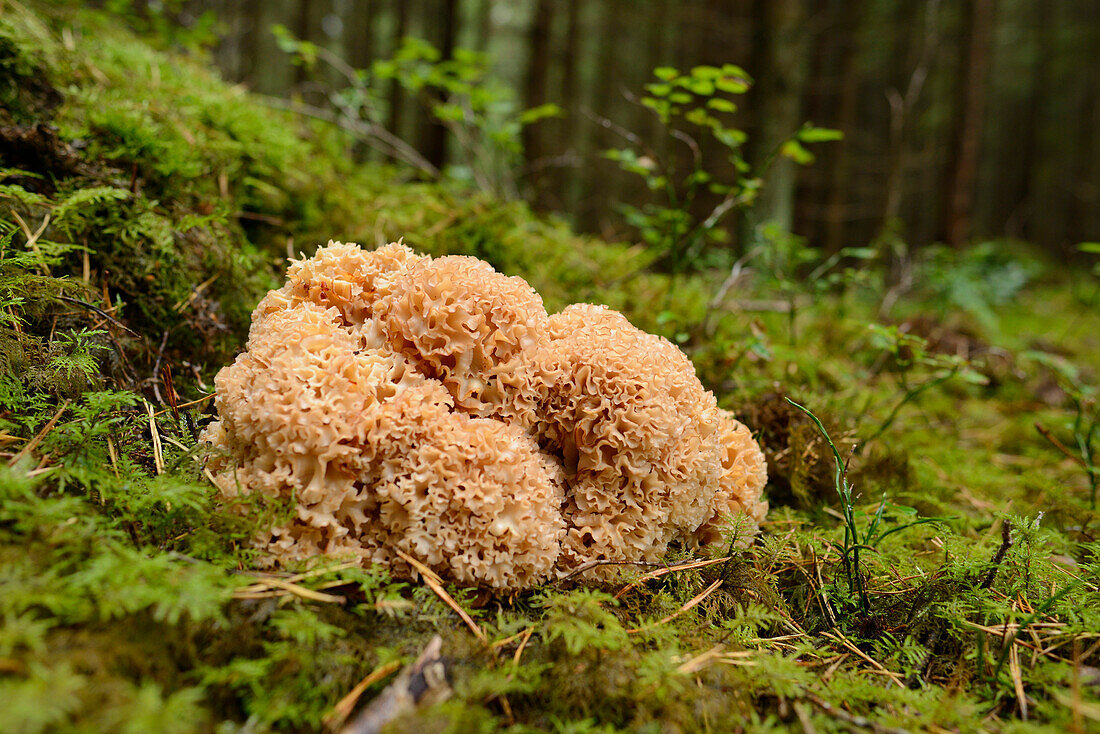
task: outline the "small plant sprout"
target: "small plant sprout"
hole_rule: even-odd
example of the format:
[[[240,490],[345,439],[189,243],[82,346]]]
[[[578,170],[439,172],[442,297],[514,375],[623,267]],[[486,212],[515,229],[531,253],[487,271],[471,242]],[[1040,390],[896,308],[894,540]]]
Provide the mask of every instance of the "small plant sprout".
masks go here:
[[[841,502],[841,509],[845,524],[842,558],[843,564],[850,588],[857,592],[862,614],[866,614],[870,607],[869,597],[865,588],[860,567],[860,552],[861,548],[859,528],[856,522],[852,497],[852,488],[847,478],[847,464],[819,418],[808,409],[787,397],[787,402],[807,415],[813,422],[833,453],[835,462],[834,475],[834,485]]]
[[[936,522],[939,518],[921,518],[886,529],[881,526],[888,504],[884,498],[862,532],[858,520],[863,514],[854,509],[853,488],[847,479],[848,465],[819,418],[807,408],[787,397],[786,401],[810,418],[833,453],[835,465],[834,472],[834,485],[841,502],[841,511],[845,523],[842,553],[842,562],[850,589],[856,592],[861,613],[866,616],[870,610],[870,600],[861,567],[860,550],[875,550],[879,543],[890,535],[915,526]],[[916,515],[916,509],[892,506],[896,510],[907,515]]]
[[[78,331],[57,334],[56,341],[58,352],[49,360],[47,367],[69,381],[78,380],[90,383],[95,379],[100,369],[94,354],[95,350],[103,351],[108,348],[95,342],[96,338],[106,333],[101,330],[82,329]]]
[[[1068,447],[1049,430],[1040,423],[1034,424],[1040,434],[1057,449],[1080,466],[1086,473],[1089,486],[1089,505],[1091,510],[1096,510],[1098,489],[1100,485],[1100,468],[1097,464],[1096,444],[1097,436],[1100,431],[1100,414],[1096,387],[1085,383],[1077,367],[1062,358],[1042,352],[1029,352],[1024,355],[1051,369],[1057,377],[1060,385],[1073,406],[1073,417],[1066,425],[1072,436],[1072,448]]]
[[[558,105],[546,104],[522,111],[511,88],[492,77],[488,55],[459,47],[448,60],[430,42],[406,36],[391,58],[375,60],[367,69],[352,68],[337,54],[313,43],[295,38],[285,27],[277,26],[273,29],[279,46],[300,65],[311,69],[321,62],[340,75],[348,86],[327,91],[332,113],[300,107],[296,110],[336,121],[342,127],[387,156],[406,163],[434,178],[440,174],[435,165],[386,125],[389,103],[386,92],[393,83],[422,102],[435,119],[453,135],[460,162],[445,171],[452,178],[469,181],[482,191],[509,198],[519,198],[515,175],[523,153],[521,134],[524,127],[563,113]]]
[[[938,354],[932,351],[924,338],[904,331],[896,325],[869,324],[869,329],[872,341],[892,363],[898,387],[902,394],[888,413],[863,444],[863,447],[879,438],[892,426],[902,409],[921,395],[958,377],[971,384],[984,385],[989,382],[985,376],[973,369],[968,359],[955,355]]]
[[[622,171],[641,178],[655,199],[640,207],[624,204],[620,208],[628,224],[636,228],[643,240],[659,254],[660,264],[675,272],[689,271],[703,265],[709,246],[728,237],[722,224],[733,211],[753,206],[761,185],[761,175],[780,154],[806,166],[813,161],[813,155],[802,145],[839,139],[842,133],[806,124],[778,147],[759,170],[754,170],[743,154],[748,135],[732,125],[730,116],[738,110],[737,100],[749,90],[753,81],[741,67],[726,63],[722,67],[703,65],[684,72],[672,67],[654,68],[655,81],[647,84],[639,103],[653,111],[676,149],[686,154],[686,163],[673,155],[662,155],[638,136],[603,119],[601,124],[618,132],[629,145],[605,151],[603,156],[617,163]],[[705,160],[703,140],[716,143],[723,160]]]
[[[767,223],[758,228],[756,235],[758,242],[748,254],[747,259],[755,259],[768,282],[769,290],[779,293],[779,299],[784,302],[788,320],[788,340],[793,347],[797,342],[797,318],[801,303],[807,301],[807,295],[815,301],[833,290],[841,292],[868,278],[868,271],[850,267],[842,267],[845,262],[857,261],[862,263],[874,258],[877,254],[873,248],[844,248],[827,257],[821,257],[821,250],[808,244],[806,239],[792,234],[774,223]]]
[[[1092,276],[1091,280],[1091,286],[1088,290],[1088,293],[1080,297],[1085,304],[1092,307],[1100,303],[1100,242],[1086,242],[1078,245],[1078,251],[1084,254],[1093,256],[1094,260],[1090,271]]]

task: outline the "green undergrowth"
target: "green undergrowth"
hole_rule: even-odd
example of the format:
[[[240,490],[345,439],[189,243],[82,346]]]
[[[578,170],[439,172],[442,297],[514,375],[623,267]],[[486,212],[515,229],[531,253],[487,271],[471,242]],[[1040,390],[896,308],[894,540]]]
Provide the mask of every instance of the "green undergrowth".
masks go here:
[[[807,279],[764,249],[728,289],[726,271],[672,276],[655,271],[645,249],[575,235],[562,223],[447,182],[422,181],[400,168],[353,164],[350,141],[331,127],[291,116],[211,75],[197,50],[164,50],[165,39],[140,39],[101,12],[0,0],[0,702],[0,731],[246,732],[322,730],[335,703],[372,671],[387,671],[362,696],[370,699],[438,632],[451,669],[454,698],[394,723],[393,731],[1088,731],[1100,723],[1100,573],[1096,510],[1077,441],[1100,367],[1096,280],[1072,280],[1019,245],[997,242],[960,252],[938,251],[914,260],[919,287],[890,300],[877,263],[864,262],[863,277]],[[648,569],[625,570],[620,582],[584,588],[567,582],[504,598],[448,586],[485,636],[483,643],[429,587],[324,559],[267,584],[247,539],[293,508],[259,505],[247,520],[218,511],[197,435],[212,413],[207,396],[213,375],[244,343],[250,308],[280,277],[288,253],[309,252],[329,238],[373,245],[401,238],[421,252],[472,254],[531,281],[553,311],[573,301],[605,302],[690,352],[705,383],[756,432],[768,454],[771,513],[757,541],[705,552],[718,561],[626,587]],[[813,420],[786,401],[789,396],[818,417],[844,462],[840,487],[832,449]],[[671,566],[691,559],[679,549],[665,560]]]

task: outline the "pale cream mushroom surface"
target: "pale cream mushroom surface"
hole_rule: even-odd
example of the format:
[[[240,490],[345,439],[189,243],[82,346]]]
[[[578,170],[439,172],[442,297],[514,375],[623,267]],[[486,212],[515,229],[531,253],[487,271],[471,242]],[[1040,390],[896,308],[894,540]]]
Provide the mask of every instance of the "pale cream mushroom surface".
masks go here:
[[[227,510],[248,514],[267,497],[291,508],[254,540],[261,562],[274,567],[336,555],[386,565],[398,576],[416,575],[401,555],[416,558],[448,581],[503,591],[524,589],[586,569],[580,578],[608,579],[622,572],[620,562],[657,561],[676,543],[694,546],[749,539],[766,514],[764,457],[752,434],[701,385],[690,361],[673,343],[635,328],[623,315],[604,307],[580,303],[548,316],[538,293],[519,277],[506,277],[475,257],[424,257],[397,243],[370,252],[352,244],[330,243],[310,258],[292,261],[284,287],[270,292],[256,308],[246,350],[215,378],[217,417],[202,435],[215,449],[208,465]]]

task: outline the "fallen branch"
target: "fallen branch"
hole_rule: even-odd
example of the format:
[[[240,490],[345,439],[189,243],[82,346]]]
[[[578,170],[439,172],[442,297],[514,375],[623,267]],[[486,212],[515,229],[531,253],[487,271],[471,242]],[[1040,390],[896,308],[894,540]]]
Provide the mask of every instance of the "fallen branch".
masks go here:
[[[80,306],[93,312],[105,319],[112,324],[134,336],[143,339],[144,337],[140,334],[124,324],[104,310],[94,305],[78,299],[62,295],[57,296],[60,300]]]
[[[593,568],[605,565],[633,565],[647,567],[667,567],[665,564],[657,562],[639,561],[626,561],[598,559],[583,564],[565,576],[560,578],[553,582],[553,585],[560,584]]]
[[[257,599],[280,595],[276,590],[281,590],[308,600],[320,602],[341,604],[346,601],[345,597],[341,596],[322,593],[278,578],[268,578],[261,582],[264,586],[271,587],[272,591],[254,591],[247,589],[238,590],[234,594],[235,599]]]

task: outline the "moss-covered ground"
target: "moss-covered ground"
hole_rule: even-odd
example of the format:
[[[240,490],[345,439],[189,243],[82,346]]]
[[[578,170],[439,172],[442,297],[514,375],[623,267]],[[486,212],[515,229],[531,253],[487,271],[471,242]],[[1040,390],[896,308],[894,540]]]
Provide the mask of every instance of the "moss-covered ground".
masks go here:
[[[753,264],[719,303],[711,303],[726,273],[671,277],[650,271],[644,250],[573,235],[565,225],[449,184],[418,181],[400,169],[350,163],[349,141],[331,127],[290,116],[217,79],[193,53],[166,50],[165,39],[140,39],[101,13],[0,0],[0,732],[318,731],[340,698],[374,671],[367,701],[438,632],[451,667],[455,697],[393,724],[393,731],[1077,731],[1100,729],[1100,524],[1077,437],[1096,414],[1088,392],[1100,371],[1099,285],[1083,270],[1070,274],[1009,243],[919,258],[915,288],[895,300],[872,263],[825,283],[800,281],[775,256]],[[204,472],[197,431],[210,416],[211,377],[242,345],[251,307],[280,278],[287,252],[310,251],[330,238],[373,245],[400,238],[421,251],[473,254],[534,283],[553,310],[573,301],[605,302],[690,351],[705,382],[756,431],[768,452],[772,511],[758,541],[745,550],[713,549],[709,565],[672,553],[665,569],[626,571],[621,582],[594,588],[561,583],[503,599],[448,586],[448,594],[471,615],[483,642],[430,587],[324,559],[277,580],[255,573],[247,541],[258,524],[220,514]],[[845,462],[851,505],[839,495],[833,453],[812,421],[784,398],[790,397],[819,416]]]

